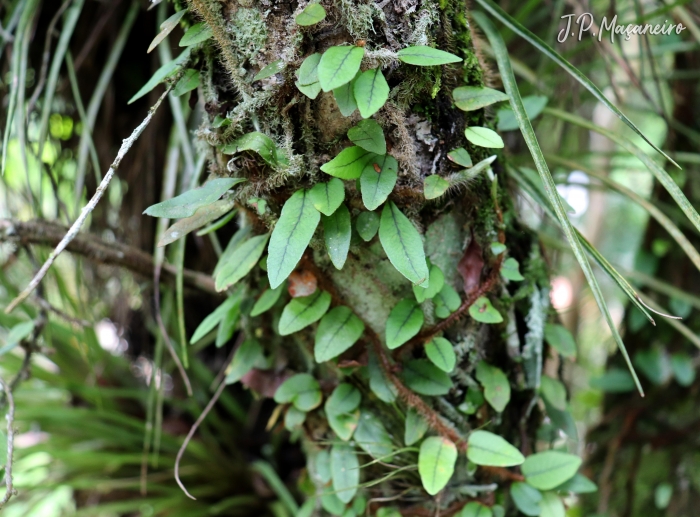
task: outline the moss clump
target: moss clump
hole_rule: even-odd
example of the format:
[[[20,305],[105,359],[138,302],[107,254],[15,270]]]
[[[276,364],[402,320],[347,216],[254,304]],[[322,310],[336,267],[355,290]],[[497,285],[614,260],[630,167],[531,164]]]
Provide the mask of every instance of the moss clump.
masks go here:
[[[234,47],[241,57],[247,60],[252,64],[258,65],[257,57],[264,47],[267,41],[267,30],[265,22],[260,12],[255,9],[241,7],[236,11],[228,25],[228,30],[231,34]]]

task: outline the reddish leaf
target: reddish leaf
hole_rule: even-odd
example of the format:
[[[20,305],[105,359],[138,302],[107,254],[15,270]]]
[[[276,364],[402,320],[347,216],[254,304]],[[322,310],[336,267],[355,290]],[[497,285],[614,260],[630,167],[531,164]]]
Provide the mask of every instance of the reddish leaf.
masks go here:
[[[480,279],[484,264],[482,250],[473,235],[472,239],[458,265],[458,271],[462,277],[464,282],[464,290],[467,295],[480,285]]]

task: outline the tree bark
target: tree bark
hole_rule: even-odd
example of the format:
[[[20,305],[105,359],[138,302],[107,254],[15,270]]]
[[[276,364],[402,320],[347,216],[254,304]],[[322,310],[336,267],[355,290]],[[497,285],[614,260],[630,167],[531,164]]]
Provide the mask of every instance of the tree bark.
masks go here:
[[[493,165],[496,187],[485,173],[434,202],[424,200],[422,182],[430,174],[448,175],[458,170],[446,153],[465,146],[475,164],[493,153],[465,141],[465,127],[491,125],[494,113],[483,109],[465,113],[455,108],[450,92],[458,86],[497,86],[481,64],[470,27],[466,2],[459,0],[408,0],[378,3],[344,0],[322,3],[328,12],[325,21],[304,29],[293,22],[305,3],[190,0],[190,8],[211,27],[219,52],[202,56],[206,110],[210,119],[199,132],[212,145],[224,144],[250,131],[259,131],[272,138],[289,159],[289,168],[273,170],[251,152],[231,159],[212,148],[211,173],[219,177],[234,174],[250,180],[244,192],[267,201],[268,211],[255,211],[240,195],[241,224],[262,233],[272,228],[285,202],[294,191],[330,179],[318,169],[349,144],[345,133],[361,119],[357,112],[344,118],[329,91],[311,100],[294,88],[295,74],[306,57],[334,45],[353,44],[366,48],[361,70],[381,66],[392,90],[388,102],[374,117],[386,134],[389,152],[399,163],[398,183],[389,197],[422,233],[427,257],[444,272],[445,281],[460,294],[460,307],[444,320],[435,315],[435,303],[422,303],[426,323],[418,336],[391,354],[384,344],[385,325],[391,310],[403,298],[413,298],[411,284],[394,269],[376,237],[365,243],[353,233],[350,253],[342,271],[333,267],[324,248],[320,226],[294,275],[313,277],[319,288],[331,293],[332,306],[347,305],[365,323],[365,335],[335,363],[313,363],[313,326],[283,339],[276,331],[279,309],[245,323],[273,357],[274,371],[257,371],[243,380],[257,389],[301,371],[319,379],[326,396],[341,382],[350,383],[362,392],[361,415],[375,415],[393,438],[396,448],[402,447],[406,412],[413,409],[427,421],[433,433],[451,440],[464,453],[468,431],[485,427],[509,440],[527,454],[535,450],[535,432],[541,419],[536,392],[543,353],[543,325],[547,318],[548,279],[536,239],[518,225],[502,155]],[[517,471],[500,468],[468,468],[463,454],[449,488],[434,499],[426,494],[414,469],[418,454],[411,450],[361,469],[363,481],[385,480],[360,490],[372,504],[372,512],[387,503],[400,508],[402,515],[453,515],[472,499],[492,506],[511,481],[523,479]],[[454,345],[458,360],[449,394],[438,397],[421,396],[407,387],[401,374],[408,360],[425,358],[424,343],[441,334]],[[468,390],[481,391],[474,368],[482,360],[505,371],[514,394],[501,414],[483,403],[467,414],[459,409]],[[308,462],[309,479],[316,485],[307,495],[328,489],[314,464],[317,457],[335,438],[320,410],[308,414],[301,433]],[[391,54],[409,45],[430,45],[463,58],[463,63],[425,68],[401,64]],[[501,324],[479,324],[466,311],[479,296],[487,296],[505,319]],[[493,242],[506,243],[509,257],[517,258],[526,280],[508,283],[499,274],[504,255],[490,252]],[[354,220],[364,209],[358,185],[345,181],[345,200]],[[250,81],[264,66],[280,58],[283,62],[281,72],[265,80]],[[383,400],[369,380],[375,367],[390,385]],[[249,283],[251,296],[258,296],[256,285],[266,285],[265,272],[257,270]],[[231,126],[219,130],[210,126],[215,116],[231,118]]]

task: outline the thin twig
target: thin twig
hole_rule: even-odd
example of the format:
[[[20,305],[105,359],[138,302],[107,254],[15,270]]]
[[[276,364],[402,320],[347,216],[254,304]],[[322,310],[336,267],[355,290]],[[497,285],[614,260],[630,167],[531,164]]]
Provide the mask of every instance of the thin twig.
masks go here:
[[[29,284],[6,308],[5,313],[9,313],[28,297],[37,287],[46,274],[53,263],[58,256],[78,234],[81,228],[102,197],[123,158],[149,124],[159,106],[170,91],[172,86],[168,86],[149,112],[145,119],[132,133],[129,138],[124,140],[115,160],[109,168],[103,179],[92,198],[82,210],[78,218],[64,237]]]
[[[179,467],[181,459],[188,445],[199,426],[203,421],[211,410],[223,392],[226,386],[225,380],[222,380],[218,388],[205,408],[190,430],[177,454],[174,470],[175,479],[178,485],[190,499],[196,500],[196,498],[189,493],[179,477]]]
[[[3,379],[0,378],[0,384],[2,385],[8,405],[8,411],[6,415],[7,425],[7,456],[5,466],[5,479],[6,489],[4,497],[0,502],[0,509],[5,505],[16,492],[13,488],[12,468],[14,447],[14,422],[15,406],[11,388],[6,383]]]

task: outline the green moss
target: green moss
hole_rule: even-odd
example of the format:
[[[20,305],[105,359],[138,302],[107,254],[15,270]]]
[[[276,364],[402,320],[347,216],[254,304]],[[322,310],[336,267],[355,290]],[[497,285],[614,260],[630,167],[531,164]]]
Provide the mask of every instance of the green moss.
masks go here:
[[[258,10],[241,7],[236,12],[228,25],[227,30],[231,34],[235,50],[253,64],[258,64],[256,57],[265,46],[267,39],[267,30],[264,18]]]

